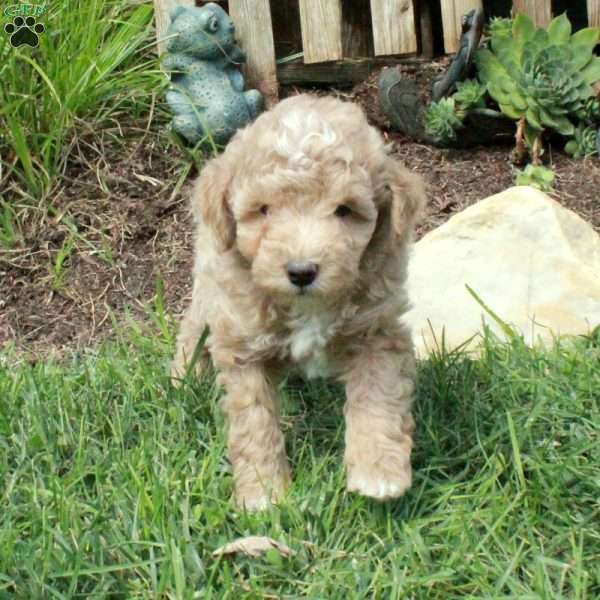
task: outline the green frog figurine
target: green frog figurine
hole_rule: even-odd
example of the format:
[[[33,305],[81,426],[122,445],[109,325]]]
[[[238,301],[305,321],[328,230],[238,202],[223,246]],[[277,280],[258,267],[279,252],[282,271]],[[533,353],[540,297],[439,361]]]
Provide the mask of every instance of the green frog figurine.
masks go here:
[[[235,132],[256,118],[264,108],[264,100],[259,90],[244,91],[244,79],[238,67],[247,59],[235,40],[235,26],[226,12],[217,3],[209,3],[201,7],[176,7],[171,14],[171,23],[167,33],[167,50],[161,62],[171,78],[171,86],[166,97],[174,116],[171,127],[191,144],[195,144],[210,135],[216,144],[226,144]]]

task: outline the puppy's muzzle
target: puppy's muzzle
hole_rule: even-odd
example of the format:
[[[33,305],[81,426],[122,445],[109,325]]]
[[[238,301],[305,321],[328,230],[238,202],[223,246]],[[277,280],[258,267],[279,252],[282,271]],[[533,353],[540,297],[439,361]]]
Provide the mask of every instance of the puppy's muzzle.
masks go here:
[[[301,288],[307,287],[313,283],[318,275],[319,267],[316,263],[310,262],[301,262],[291,261],[286,265],[289,281],[295,286]]]

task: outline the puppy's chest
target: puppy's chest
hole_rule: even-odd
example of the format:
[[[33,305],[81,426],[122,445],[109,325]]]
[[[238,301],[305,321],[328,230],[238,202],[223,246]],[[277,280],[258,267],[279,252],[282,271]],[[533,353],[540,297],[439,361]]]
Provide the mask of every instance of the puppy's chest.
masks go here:
[[[333,365],[329,345],[335,333],[334,318],[328,312],[319,314],[299,315],[292,318],[288,325],[290,333],[287,339],[287,347],[291,361],[296,364],[308,378],[325,377],[332,375]]]

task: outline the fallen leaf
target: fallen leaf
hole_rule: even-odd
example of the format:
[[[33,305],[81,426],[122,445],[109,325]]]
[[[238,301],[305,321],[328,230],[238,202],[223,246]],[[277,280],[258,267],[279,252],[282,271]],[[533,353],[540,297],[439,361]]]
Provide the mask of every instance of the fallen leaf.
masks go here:
[[[252,557],[257,557],[271,549],[275,549],[283,555],[287,557],[295,555],[295,552],[287,546],[268,537],[260,536],[248,536],[250,537],[239,538],[219,548],[212,553],[213,557],[217,557],[225,555],[240,553]]]

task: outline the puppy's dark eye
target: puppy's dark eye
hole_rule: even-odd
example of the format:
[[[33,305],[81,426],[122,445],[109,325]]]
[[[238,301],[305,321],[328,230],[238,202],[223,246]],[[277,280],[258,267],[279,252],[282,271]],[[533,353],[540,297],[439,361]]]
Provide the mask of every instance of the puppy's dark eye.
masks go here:
[[[347,216],[351,214],[352,210],[346,205],[342,204],[337,207],[334,214],[339,217],[342,218]]]
[[[269,208],[268,205],[262,205],[259,210],[261,214],[266,216],[268,213]]]

